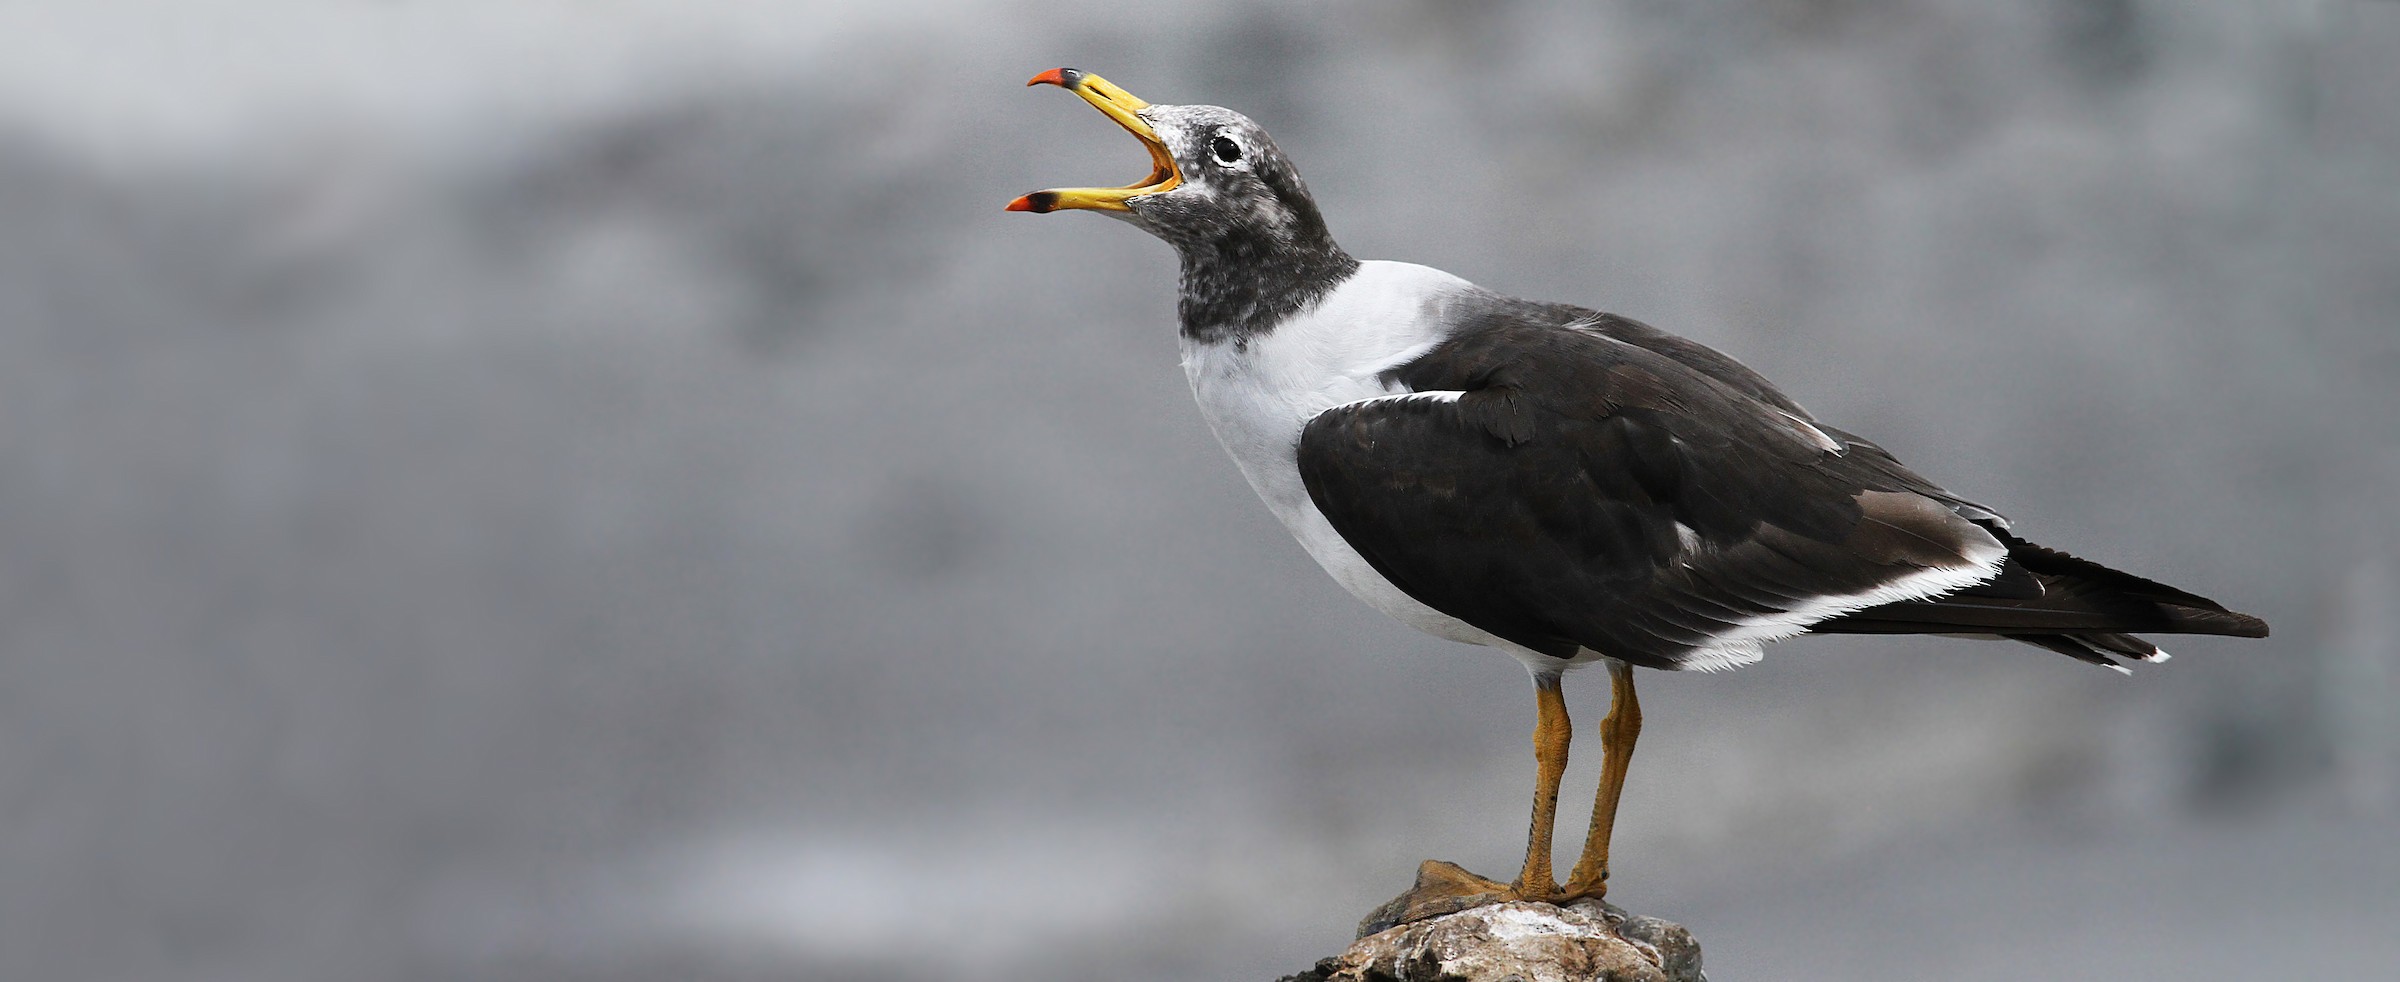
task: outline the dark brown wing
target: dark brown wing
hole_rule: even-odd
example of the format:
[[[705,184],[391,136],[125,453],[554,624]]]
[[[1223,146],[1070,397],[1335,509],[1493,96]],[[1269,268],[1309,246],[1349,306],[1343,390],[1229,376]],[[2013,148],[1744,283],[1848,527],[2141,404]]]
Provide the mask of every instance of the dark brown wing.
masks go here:
[[[2199,596],[2019,540],[2001,516],[1910,471],[1879,446],[1816,422],[1757,374],[1708,348],[1625,319],[1576,308],[1493,298],[1442,345],[1389,373],[1389,380],[1417,394],[1335,407],[1309,423],[1298,447],[1300,473],[1318,509],[1379,572],[1417,600],[1528,649],[1566,658],[1582,648],[1653,668],[1723,667],[1755,659],[1759,642],[1804,632],[1997,634],[2107,666],[2118,656],[2153,658],[2158,650],[2129,631],[2264,635],[2266,625]]]
[[[1423,357],[1392,372],[1394,381],[1424,395],[1374,400],[1331,409],[1308,424],[1298,449],[1300,471],[1313,499],[1335,529],[1385,577],[1421,602],[1529,649],[1563,657],[1585,648],[1650,668],[1724,667],[1755,659],[1758,644],[1847,611],[1896,600],[1939,595],[1994,578],[2005,552],[1997,539],[1941,501],[1848,458],[1786,400],[1765,401],[1662,352],[1544,317],[1562,308],[1527,305],[1494,310]]]

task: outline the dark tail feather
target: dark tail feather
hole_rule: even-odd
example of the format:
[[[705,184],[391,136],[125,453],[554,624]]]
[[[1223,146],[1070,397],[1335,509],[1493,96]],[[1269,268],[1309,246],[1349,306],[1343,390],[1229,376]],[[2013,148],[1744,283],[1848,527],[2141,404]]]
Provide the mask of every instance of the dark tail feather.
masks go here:
[[[1986,527],[2011,550],[2001,575],[1990,583],[1932,600],[1887,604],[1828,619],[1811,627],[1812,633],[1994,634],[2036,645],[2091,663],[2117,667],[2114,656],[2156,661],[2159,649],[2129,632],[2200,634],[2256,638],[2268,636],[2265,621],[2230,610],[2207,598],[2024,541],[2003,530]],[[2028,589],[2028,579],[2040,589]]]

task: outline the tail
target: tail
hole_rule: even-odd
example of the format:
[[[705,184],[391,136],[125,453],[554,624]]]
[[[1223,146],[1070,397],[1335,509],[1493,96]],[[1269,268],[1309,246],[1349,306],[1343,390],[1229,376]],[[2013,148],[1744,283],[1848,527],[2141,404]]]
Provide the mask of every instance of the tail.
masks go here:
[[[1811,633],[1995,635],[2043,647],[2086,662],[2123,670],[2116,657],[2159,662],[2167,656],[2132,632],[2196,634],[2266,638],[2269,626],[2259,618],[2232,611],[2204,597],[2028,542],[1987,524],[1986,529],[2008,546],[2009,554],[2000,574],[1989,582],[1938,598],[1881,605],[1828,619],[1811,626]]]

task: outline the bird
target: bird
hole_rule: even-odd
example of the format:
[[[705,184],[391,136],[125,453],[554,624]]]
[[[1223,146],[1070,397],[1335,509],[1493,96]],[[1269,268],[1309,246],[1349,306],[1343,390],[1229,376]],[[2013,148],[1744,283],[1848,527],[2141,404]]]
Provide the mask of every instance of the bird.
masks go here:
[[[1874,443],[1815,417],[1759,374],[1714,349],[1626,317],[1564,303],[1520,300],[1424,265],[1354,259],[1337,244],[1295,166],[1256,121],[1222,106],[1150,104],[1093,73],[1059,67],[1028,80],[1072,91],[1137,138],[1151,159],[1150,175],[1126,187],[1045,189],[1012,199],[1009,212],[1089,211],[1128,222],[1171,245],[1180,260],[1178,313],[1180,361],[1205,421],[1264,504],[1333,580],[1370,607],[1437,638],[1500,649],[1524,665],[1535,693],[1535,785],[1523,864],[1509,883],[1429,859],[1399,903],[1401,922],[1500,901],[1566,902],[1606,896],[1615,816],[1642,721],[1634,670],[1720,671],[1759,661],[1765,643],[1805,634],[1933,634],[2020,642],[2129,674],[2124,662],[2164,662],[2169,655],[2135,632],[2266,637],[2267,623],[2190,592],[2030,542],[1997,511],[1941,488]],[[1606,666],[1612,697],[1601,727],[1603,768],[1581,855],[1560,883],[1551,868],[1557,797],[1573,734],[1561,683],[1570,668]]]

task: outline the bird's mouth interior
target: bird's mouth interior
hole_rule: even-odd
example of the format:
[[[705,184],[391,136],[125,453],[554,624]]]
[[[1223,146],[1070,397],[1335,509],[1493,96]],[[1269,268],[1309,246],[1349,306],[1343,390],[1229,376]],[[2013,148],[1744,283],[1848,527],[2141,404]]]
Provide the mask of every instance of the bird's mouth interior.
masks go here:
[[[1150,105],[1097,75],[1060,67],[1033,77],[1027,85],[1053,84],[1078,94],[1143,142],[1152,159],[1152,172],[1140,182],[1116,188],[1065,188],[1036,191],[1011,201],[1006,210],[1041,213],[1069,209],[1128,211],[1127,198],[1164,192],[1179,186],[1182,179],[1172,156],[1151,126],[1136,114]]]

